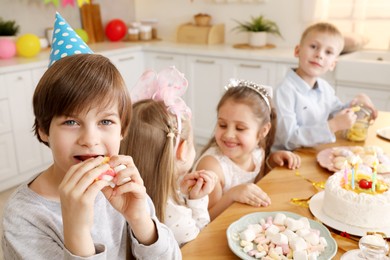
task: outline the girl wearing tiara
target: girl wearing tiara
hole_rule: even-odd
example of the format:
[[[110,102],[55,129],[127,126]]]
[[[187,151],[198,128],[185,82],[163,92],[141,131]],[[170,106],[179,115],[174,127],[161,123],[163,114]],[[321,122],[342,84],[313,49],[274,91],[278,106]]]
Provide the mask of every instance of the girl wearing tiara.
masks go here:
[[[157,74],[153,71],[146,71],[141,77],[131,94],[134,101],[133,110],[132,126],[121,145],[121,150],[123,154],[131,155],[143,179],[147,192],[152,199],[156,208],[156,214],[160,221],[166,224],[173,232],[176,239],[180,246],[196,238],[202,228],[210,222],[208,211],[208,195],[214,188],[217,178],[215,173],[208,171],[200,171],[188,173],[192,166],[195,158],[195,152],[191,122],[191,111],[180,97],[184,94],[188,83],[181,73],[171,66]]]
[[[212,220],[235,201],[258,207],[270,205],[271,200],[265,192],[254,183],[261,179],[269,168],[286,165],[290,170],[300,167],[300,157],[288,151],[278,151],[271,154],[270,149],[274,141],[276,122],[276,114],[272,105],[272,101],[267,90],[263,86],[245,81],[232,80],[226,88],[227,90],[219,102],[217,109],[218,118],[214,135],[203,150],[201,156],[195,165],[195,170],[207,170],[214,171],[217,175],[219,180],[214,189],[209,196],[209,212]]]

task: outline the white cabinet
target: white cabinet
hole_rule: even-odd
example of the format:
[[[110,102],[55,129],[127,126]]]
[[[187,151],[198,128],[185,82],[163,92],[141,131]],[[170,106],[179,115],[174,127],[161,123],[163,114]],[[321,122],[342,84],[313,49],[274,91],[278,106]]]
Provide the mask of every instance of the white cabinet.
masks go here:
[[[7,97],[7,92],[5,86],[1,86],[0,89],[0,166],[0,182],[9,178],[17,174],[17,168],[15,151],[12,132],[12,127],[11,123],[9,107],[9,103]],[[0,82],[4,82],[4,76],[0,74]]]
[[[227,83],[228,79],[224,78],[226,66],[226,60],[211,57],[195,56],[188,56],[186,66],[189,83],[189,90],[187,93],[189,107],[192,109],[195,138],[196,142],[200,144],[205,144],[212,135],[215,127],[217,117],[216,108],[220,98],[224,91],[224,85]]]
[[[388,89],[384,88],[383,89],[378,87],[369,89],[365,86],[359,87],[358,84],[354,84],[354,86],[342,85],[338,85],[336,91],[338,97],[344,102],[348,102],[352,100],[356,95],[360,93],[364,93],[368,95],[377,109],[383,111],[390,111],[390,86]]]
[[[242,79],[254,82],[259,84],[273,86],[275,85],[276,64],[272,62],[265,62],[245,60],[238,60],[230,59],[226,61],[227,71],[228,75],[226,77]]]
[[[41,145],[41,149],[42,163],[49,165],[53,161],[52,157],[52,153],[50,149],[46,145],[42,144]],[[47,69],[46,65],[45,67],[42,67],[34,69],[32,71],[33,89],[35,90],[36,87],[39,81]]]
[[[180,72],[185,73],[185,68],[186,56],[184,55],[170,53],[156,52],[150,52],[148,51],[144,53],[145,61],[145,68],[154,70],[158,72],[170,66],[175,66]]]
[[[41,163],[41,159],[40,144],[34,136],[32,128],[34,121],[32,105],[33,87],[32,74],[30,70],[26,70],[5,75],[5,81],[9,97],[9,102],[11,114],[11,120],[13,128],[13,132],[15,137],[15,145],[19,172],[24,172],[38,167]]]
[[[0,131],[0,145],[1,161],[2,168],[0,171],[0,180],[1,178],[0,190],[2,190],[18,184],[30,178],[38,173],[48,166],[51,161],[51,157],[46,149],[38,141],[32,130],[34,122],[32,103],[33,92],[38,78],[42,75],[46,68],[40,67],[34,69],[29,69],[0,75],[2,83],[0,94],[5,99],[0,99],[1,116]]]
[[[144,71],[144,59],[142,51],[129,51],[120,54],[112,55],[107,55],[120,72],[124,80],[129,91],[132,89]]]

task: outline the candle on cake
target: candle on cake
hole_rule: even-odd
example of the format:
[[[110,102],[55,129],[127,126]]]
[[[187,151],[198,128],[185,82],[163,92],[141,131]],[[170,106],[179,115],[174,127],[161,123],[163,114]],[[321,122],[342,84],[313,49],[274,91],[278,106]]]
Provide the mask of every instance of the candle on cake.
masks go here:
[[[343,168],[344,170],[344,186],[346,189],[348,182],[348,163],[346,159],[344,162]]]
[[[355,174],[356,176],[358,172],[359,162],[360,157],[358,156],[354,156],[351,160],[352,169],[351,170],[351,187],[354,191],[355,187]]]
[[[377,171],[378,159],[375,159],[373,163],[373,167],[372,180],[372,191],[374,192],[376,191],[377,175]]]

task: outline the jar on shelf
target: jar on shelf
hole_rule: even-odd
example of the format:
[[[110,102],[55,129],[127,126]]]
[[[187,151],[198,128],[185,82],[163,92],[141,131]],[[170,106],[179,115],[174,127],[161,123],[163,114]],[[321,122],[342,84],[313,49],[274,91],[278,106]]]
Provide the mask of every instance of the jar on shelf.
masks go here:
[[[145,20],[141,20],[141,24],[143,25],[147,25],[151,26],[152,34],[152,39],[157,39],[157,28],[158,20],[156,19],[143,19]]]
[[[138,41],[139,39],[139,37],[140,33],[138,28],[129,28],[128,31],[128,37],[129,41]]]
[[[142,25],[139,27],[140,33],[140,38],[139,36],[140,40],[141,40],[145,41],[153,39],[152,38],[152,27],[149,25]]]

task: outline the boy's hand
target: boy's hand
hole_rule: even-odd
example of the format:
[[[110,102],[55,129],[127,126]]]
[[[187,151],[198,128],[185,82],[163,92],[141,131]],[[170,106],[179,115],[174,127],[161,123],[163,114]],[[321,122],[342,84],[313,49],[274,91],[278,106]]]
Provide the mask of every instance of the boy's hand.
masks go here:
[[[351,101],[351,106],[362,105],[366,107],[371,110],[372,114],[371,115],[371,119],[374,120],[376,119],[378,115],[378,111],[377,110],[373,104],[371,100],[366,94],[360,93]]]
[[[116,184],[115,188],[109,187],[105,187],[102,191],[111,204],[116,209],[127,218],[134,219],[138,219],[137,213],[143,216],[146,211],[146,203],[145,201],[147,196],[146,189],[144,186],[143,181],[131,157],[122,155],[118,156],[113,156],[108,163],[111,168],[115,168],[119,165],[123,165],[127,167],[117,172],[112,182]]]
[[[328,120],[328,124],[331,131],[334,133],[340,130],[345,130],[351,128],[355,122],[357,117],[355,113],[351,108],[348,108],[341,111],[335,115],[332,119]]]
[[[109,184],[105,181],[95,181],[97,177],[109,169],[109,165],[103,163],[103,157],[98,157],[89,159],[72,166],[65,175],[58,188],[60,197],[63,223],[64,233],[64,241],[65,245],[69,251],[76,255],[82,255],[86,256],[95,254],[95,250],[90,231],[94,222],[94,203],[97,195],[101,189]]]

